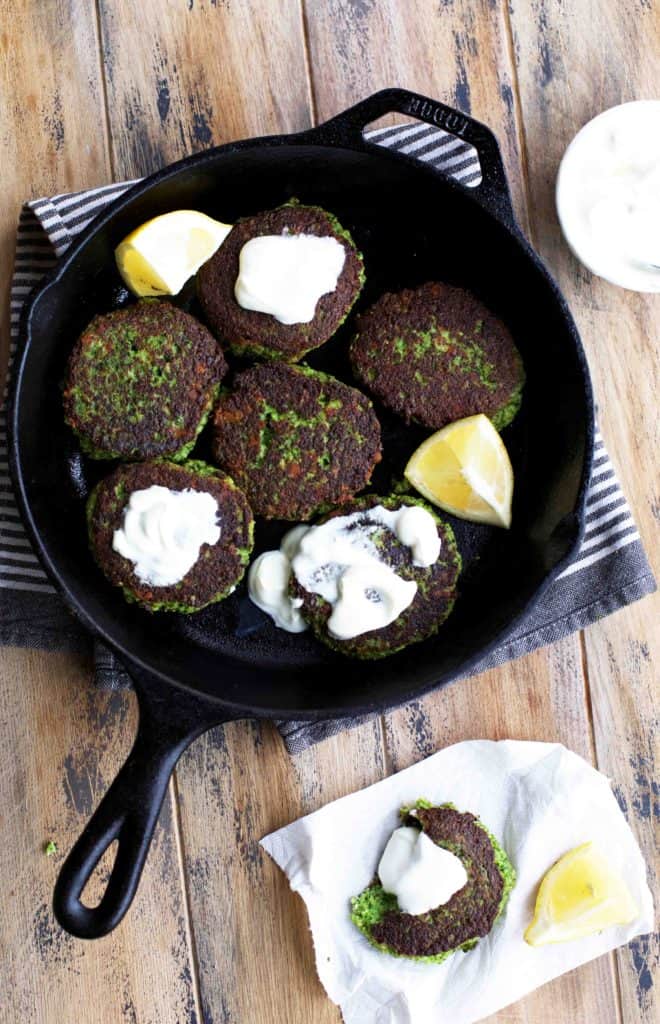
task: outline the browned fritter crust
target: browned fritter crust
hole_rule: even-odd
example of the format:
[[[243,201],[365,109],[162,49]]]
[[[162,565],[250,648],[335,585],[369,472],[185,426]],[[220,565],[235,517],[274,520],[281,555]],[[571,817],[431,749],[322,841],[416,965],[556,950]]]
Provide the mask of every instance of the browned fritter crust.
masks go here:
[[[306,591],[292,572],[289,588],[291,595],[303,601],[300,611],[319,639],[334,650],[351,657],[370,659],[388,656],[409,645],[432,636],[451,613],[456,599],[457,585],[462,563],[451,526],[440,518],[432,508],[421,499],[407,496],[388,496],[366,495],[355,499],[346,506],[335,509],[320,519],[318,525],[337,516],[346,516],[362,511],[368,520],[368,511],[379,504],[393,511],[405,506],[418,506],[424,508],[434,519],[441,541],[441,549],[438,561],[428,568],[413,565],[410,549],[404,545],[384,526],[379,532],[379,553],[385,563],[395,570],[403,579],[416,581],[418,589],[414,599],[395,621],[384,627],[344,640],[331,637],[326,626],[332,612],[332,606],[319,595]]]
[[[255,513],[264,517],[291,520],[306,520],[322,509],[343,503],[368,484],[374,466],[381,458],[380,426],[369,399],[357,390],[324,373],[282,363],[270,363],[251,367],[236,376],[232,391],[221,395],[214,417],[213,440],[214,457],[246,493]]]
[[[180,465],[171,462],[156,460],[150,462],[121,465],[97,485],[88,502],[88,530],[91,549],[97,563],[111,583],[122,588],[127,597],[153,610],[195,611],[225,596],[242,577],[251,554],[253,533],[253,516],[245,496],[229,477],[204,463],[194,461]],[[139,580],[133,571],[133,563],[115,551],[112,546],[114,531],[122,526],[124,509],[132,492],[158,484],[173,490],[191,489],[211,494],[217,500],[221,537],[216,545],[203,544],[196,563],[179,583],[163,587],[153,587]]]
[[[227,370],[227,363],[217,342],[205,326],[190,315],[167,301],[146,298],[128,307],[94,317],[78,339],[70,356],[64,394],[65,420],[79,436],[88,455],[99,458],[143,459],[160,456],[184,458],[193,445],[214,403],[221,380]]]
[[[381,921],[373,926],[371,933],[374,941],[384,945],[400,955],[412,957],[434,956],[489,934],[499,913],[504,887],[504,880],[496,864],[494,848],[488,833],[473,814],[448,807],[432,807],[427,809],[419,808],[404,820],[405,825],[414,826],[418,821],[431,839],[460,858],[468,875],[467,885],[453,895],[447,903],[423,915],[412,915],[396,910],[386,912]]]
[[[238,221],[218,250],[200,270],[197,278],[199,298],[207,320],[212,329],[237,355],[294,362],[329,339],[342,323],[358,296],[364,280],[363,261],[350,236],[333,216],[319,207],[290,203],[271,211],[267,211]],[[322,296],[318,302],[314,319],[309,323],[285,325],[270,315],[241,308],[235,299],[234,288],[239,272],[239,257],[243,245],[252,238],[264,235],[281,235],[286,228],[292,233],[335,237],[344,247],[346,258],[335,291]]]
[[[351,343],[350,358],[356,376],[369,391],[408,422],[413,421],[433,430],[470,415],[484,412],[500,430],[511,421],[519,408],[524,377],[522,361],[507,327],[468,291],[442,283],[430,282],[416,289],[385,294],[357,318],[357,333]]]

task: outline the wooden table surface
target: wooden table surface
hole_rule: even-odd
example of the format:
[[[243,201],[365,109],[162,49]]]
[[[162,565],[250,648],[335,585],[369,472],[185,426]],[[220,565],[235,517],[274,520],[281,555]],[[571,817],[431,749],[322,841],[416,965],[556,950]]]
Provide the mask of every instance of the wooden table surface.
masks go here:
[[[129,750],[137,718],[133,696],[95,692],[91,664],[78,657],[11,649],[1,652],[0,877],[2,881],[0,1021],[4,1024],[193,1024],[329,1024],[341,1018],[317,981],[303,904],[256,845],[263,834],[342,795],[371,783],[459,739],[508,737],[561,741],[609,774],[652,870],[657,839],[657,716],[658,601],[651,597],[541,652],[425,698],[290,759],[270,724],[236,723],[203,736],[181,760],[162,815],[134,909],[112,936],[90,944],[74,940],[55,925],[49,905],[58,865]],[[0,106],[3,351],[7,353],[7,304],[17,214],[23,199],[138,176],[207,146],[251,135],[298,130],[320,121],[380,87],[399,84],[448,101],[488,123],[500,139],[519,221],[558,278],[582,331],[600,404],[600,425],[658,572],[658,521],[657,332],[660,299],[626,292],[595,279],[575,262],[561,238],[552,201],[557,164],[568,141],[588,119],[611,104],[660,94],[660,11],[652,0],[419,0],[59,0],[0,0]],[[509,1024],[649,1024],[659,1018],[652,980],[659,947],[646,938],[562,977],[492,1019]],[[48,859],[42,844],[52,836],[61,852]]]

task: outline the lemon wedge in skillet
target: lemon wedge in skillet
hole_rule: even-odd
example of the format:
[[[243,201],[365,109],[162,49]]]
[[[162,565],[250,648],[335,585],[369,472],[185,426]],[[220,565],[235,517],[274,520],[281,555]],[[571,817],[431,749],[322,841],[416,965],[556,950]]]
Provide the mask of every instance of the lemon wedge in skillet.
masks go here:
[[[423,496],[442,509],[464,519],[508,528],[511,523],[511,508],[514,480],[512,467],[507,451],[499,434],[486,415],[478,414],[457,421],[436,432],[419,446],[410,459],[405,469],[405,477]]]
[[[559,859],[543,877],[537,896],[533,920],[525,932],[525,941],[532,946],[569,941],[592,935],[614,925],[631,923],[639,912],[625,883],[614,871],[604,856],[593,843],[588,842],[571,850]]]
[[[176,210],[145,222],[126,237],[116,248],[115,255],[118,269],[127,287],[138,296],[176,295],[189,278],[215,253],[233,227],[215,220],[196,210]]]

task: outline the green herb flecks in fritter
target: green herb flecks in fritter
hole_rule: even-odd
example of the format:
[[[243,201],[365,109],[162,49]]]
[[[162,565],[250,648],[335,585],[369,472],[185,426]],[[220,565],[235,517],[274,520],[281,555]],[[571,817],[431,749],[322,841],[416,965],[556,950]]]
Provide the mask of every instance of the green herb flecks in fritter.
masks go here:
[[[320,523],[339,515],[346,516],[363,511],[365,524],[369,522],[368,511],[379,504],[390,510],[397,510],[404,506],[421,506],[434,518],[441,541],[441,550],[437,562],[426,568],[413,565],[411,548],[400,542],[390,529],[380,523],[370,535],[371,542],[378,548],[379,557],[405,580],[414,580],[417,584],[417,592],[412,602],[397,619],[384,628],[368,632],[346,640],[340,640],[330,635],[327,628],[327,622],[332,612],[332,606],[319,595],[306,591],[292,573],[289,593],[303,601],[300,611],[319,639],[336,651],[355,658],[372,659],[388,656],[416,642],[421,641],[435,634],[452,610],[456,597],[456,583],[461,570],[461,559],[451,527],[445,522],[422,500],[408,497],[366,495],[321,518]]]
[[[302,366],[272,363],[255,366],[238,374],[232,390],[221,395],[214,417],[213,449],[216,460],[245,491],[255,513],[265,517],[299,521],[350,499],[369,482],[374,465],[380,458],[380,427],[371,403],[363,394],[328,375]]]
[[[228,596],[242,577],[248,564],[253,545],[253,515],[244,494],[229,477],[204,462],[193,460],[180,464],[162,460],[122,465],[97,485],[87,503],[88,532],[91,550],[99,566],[111,583],[120,587],[128,601],[135,602],[153,611],[163,610],[184,613],[193,613]],[[190,489],[208,493],[217,501],[220,538],[215,545],[203,544],[196,562],[180,582],[168,586],[156,587],[135,576],[133,562],[125,558],[113,549],[114,532],[123,525],[124,511],[133,492],[154,486],[158,485],[177,491]]]
[[[209,331],[193,317],[166,301],[145,299],[125,308],[94,318],[77,341],[70,357],[64,395],[65,419],[80,438],[83,449],[91,457],[100,459],[119,458],[130,460],[165,456],[177,460],[185,458],[192,448],[211,411],[227,366],[222,351]]]
[[[297,363],[306,353],[326,342],[345,320],[360,292],[365,280],[363,261],[350,234],[332,214],[319,207],[303,205],[294,200],[277,208],[238,221],[222,245],[198,273],[198,293],[207,321],[218,337],[225,341],[235,355]],[[322,296],[318,302],[312,322],[284,325],[271,315],[246,309],[239,305],[234,294],[234,287],[239,274],[239,260],[241,249],[250,239],[265,235],[280,235],[285,232],[293,234],[310,234],[322,237],[332,236],[342,244],[345,252],[345,262],[335,290]]]
[[[372,394],[408,422],[413,421],[433,430],[468,416],[484,412],[499,431],[511,422],[520,407],[525,376],[522,361],[507,327],[468,291],[440,283],[428,283],[416,289],[384,295],[357,319],[357,332],[351,344],[350,355],[355,375]]]
[[[467,884],[452,896],[446,904],[420,915],[410,915],[400,911],[396,897],[386,892],[377,880],[351,901],[351,919],[374,947],[392,955],[439,964],[459,950],[466,951],[474,947],[479,939],[487,935],[504,910],[516,880],[515,871],[507,855],[497,840],[474,815],[456,810],[451,803],[435,807],[420,799],[413,808],[403,808],[401,813],[405,826],[421,827],[434,842],[460,858],[468,876]]]

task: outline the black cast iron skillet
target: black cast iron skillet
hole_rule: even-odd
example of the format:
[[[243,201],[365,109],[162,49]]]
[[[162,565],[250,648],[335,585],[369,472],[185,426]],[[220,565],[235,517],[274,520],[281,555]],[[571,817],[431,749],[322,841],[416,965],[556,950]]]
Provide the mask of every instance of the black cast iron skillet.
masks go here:
[[[56,885],[53,910],[62,926],[75,935],[94,939],[118,925],[133,899],[169,778],[180,754],[195,737],[218,723],[241,718],[310,719],[347,716],[390,708],[471,671],[512,629],[574,553],[578,544],[593,442],[593,411],[588,369],[576,329],[561,294],[515,223],[498,146],[489,129],[440,103],[396,89],[380,92],[321,126],[299,134],[232,143],[175,163],[132,188],[92,223],[31,299],[22,324],[22,350],[16,373],[12,422],[12,471],[25,523],[42,563],[73,614],[118,654],[135,681],[141,719],[133,750],[65,862]],[[114,268],[113,249],[127,232],[150,217],[177,208],[198,208],[226,222],[277,205],[292,196],[328,207],[348,227],[365,255],[368,281],[361,306],[383,293],[435,279],[454,281],[473,290],[510,325],[524,359],[528,377],[522,411],[504,436],[515,464],[516,486],[512,529],[508,532],[456,523],[465,566],[457,609],[437,637],[377,663],[354,662],[327,651],[309,637],[278,632],[239,589],[229,600],[193,616],[153,615],[127,604],[93,564],[86,542],[83,498],[108,465],[86,461],[63,421],[59,386],[73,341],[92,316],[127,301]],[[444,128],[477,147],[484,179],[477,189],[465,189],[431,168],[363,140],[363,127],[393,110]],[[423,435],[380,410],[387,453],[374,489],[388,488]],[[100,905],[90,909],[79,897],[103,852],[118,839],[115,863]],[[345,353],[351,322],[309,362],[351,380]],[[282,531],[278,524],[258,525],[257,550],[276,544]],[[177,301],[196,312],[192,288]]]

